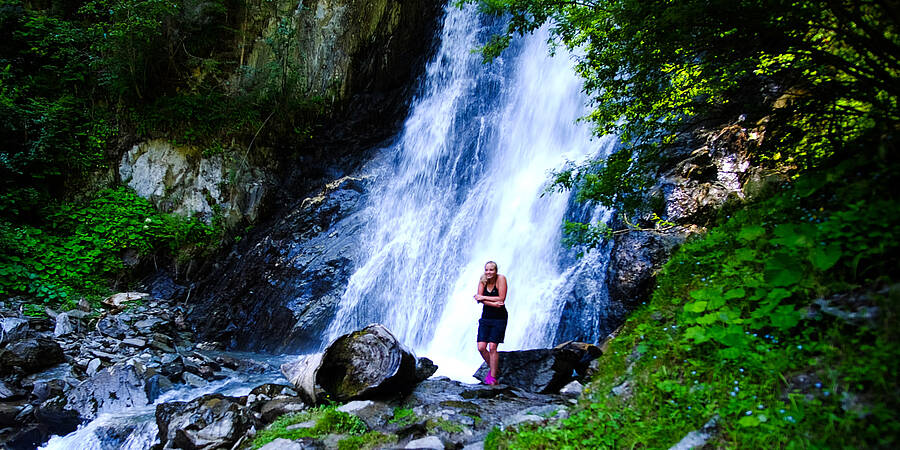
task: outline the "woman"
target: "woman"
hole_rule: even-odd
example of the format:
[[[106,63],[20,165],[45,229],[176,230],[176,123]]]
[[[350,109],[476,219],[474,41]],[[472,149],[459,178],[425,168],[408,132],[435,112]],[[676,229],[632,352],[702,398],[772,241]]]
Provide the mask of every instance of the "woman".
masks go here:
[[[484,267],[484,272],[479,281],[474,297],[477,302],[483,304],[483,310],[478,329],[477,342],[478,350],[489,367],[489,372],[485,379],[485,383],[489,385],[497,385],[498,369],[498,357],[497,348],[498,344],[503,342],[508,316],[505,306],[505,301],[507,293],[507,280],[505,276],[498,274],[498,265],[492,261],[488,261]]]

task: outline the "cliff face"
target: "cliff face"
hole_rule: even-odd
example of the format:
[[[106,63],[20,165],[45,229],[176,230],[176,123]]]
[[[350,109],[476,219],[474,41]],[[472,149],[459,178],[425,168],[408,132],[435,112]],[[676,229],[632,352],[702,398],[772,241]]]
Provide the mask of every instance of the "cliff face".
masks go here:
[[[281,89],[276,98],[319,104],[322,116],[329,119],[300,152],[313,157],[296,160],[277,157],[276,152],[250,142],[234,143],[224,153],[208,155],[195,147],[154,140],[138,143],[123,155],[119,167],[120,178],[163,211],[199,216],[209,221],[218,213],[226,226],[256,222],[261,212],[273,203],[272,193],[290,192],[280,201],[290,201],[294,196],[321,186],[321,174],[353,165],[363,145],[386,138],[403,119],[408,101],[427,57],[440,10],[439,3],[425,0],[406,1],[386,0],[324,0],[302,3],[279,1],[250,0],[235,12],[240,29],[233,46],[237,69],[229,82],[231,89],[249,91],[264,89]]]

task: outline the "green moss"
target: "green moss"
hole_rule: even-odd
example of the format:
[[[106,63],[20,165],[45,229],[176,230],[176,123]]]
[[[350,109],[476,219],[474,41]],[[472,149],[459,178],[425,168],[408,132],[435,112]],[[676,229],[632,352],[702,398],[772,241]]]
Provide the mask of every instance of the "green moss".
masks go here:
[[[426,428],[429,432],[433,432],[435,430],[439,430],[450,433],[458,433],[463,432],[466,428],[461,424],[441,418],[431,418],[426,421]]]
[[[419,417],[414,413],[412,409],[398,408],[394,408],[392,420],[390,418],[389,423],[396,424],[400,426],[406,426],[416,422],[419,420]]]
[[[361,435],[348,437],[343,439],[338,442],[338,450],[368,450],[382,447],[388,444],[393,444],[398,441],[398,437],[394,434],[387,434],[376,431],[372,431]]]
[[[252,448],[259,448],[276,439],[282,438],[291,440],[305,437],[320,438],[330,434],[347,434],[353,436],[361,435],[366,432],[367,427],[358,417],[337,410],[337,405],[330,405],[311,409],[303,412],[289,414],[282,416],[263,430],[258,433],[252,444]],[[287,429],[290,425],[315,421],[315,425],[309,428]]]

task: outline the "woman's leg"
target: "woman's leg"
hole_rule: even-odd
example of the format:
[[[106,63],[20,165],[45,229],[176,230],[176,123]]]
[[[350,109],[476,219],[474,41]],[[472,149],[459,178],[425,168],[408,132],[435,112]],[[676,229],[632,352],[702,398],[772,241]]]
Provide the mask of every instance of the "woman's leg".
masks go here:
[[[478,350],[486,364],[490,365],[490,356],[486,346],[488,346],[487,342],[477,342],[477,346]]]
[[[489,366],[491,376],[496,379],[499,373],[498,368],[499,362],[498,347],[499,343],[488,343],[488,350],[487,348],[488,358],[485,359]]]

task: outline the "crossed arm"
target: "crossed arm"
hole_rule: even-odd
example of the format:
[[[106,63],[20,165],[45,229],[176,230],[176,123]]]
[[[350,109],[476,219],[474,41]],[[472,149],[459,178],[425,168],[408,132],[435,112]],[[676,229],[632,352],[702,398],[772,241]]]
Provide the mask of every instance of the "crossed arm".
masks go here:
[[[497,285],[498,289],[498,296],[484,296],[485,285],[479,281],[476,292],[478,293],[474,297],[477,302],[493,307],[499,308],[504,306],[507,293],[507,282],[506,277],[502,275],[498,275]]]

